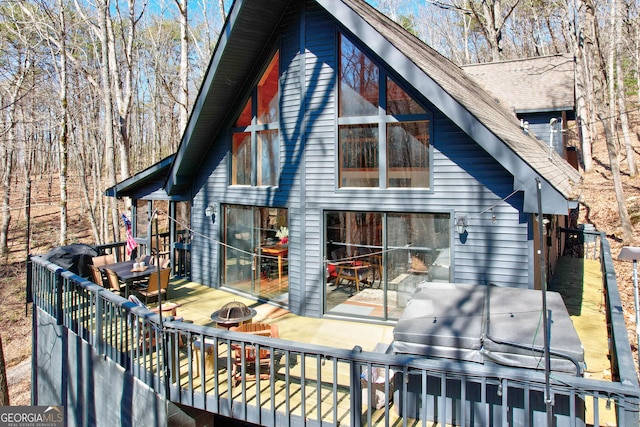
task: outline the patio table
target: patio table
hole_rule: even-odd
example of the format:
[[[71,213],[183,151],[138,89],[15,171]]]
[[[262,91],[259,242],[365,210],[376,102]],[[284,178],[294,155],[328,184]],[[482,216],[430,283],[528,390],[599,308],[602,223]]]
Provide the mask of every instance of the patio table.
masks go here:
[[[262,246],[260,248],[261,252],[268,255],[277,257],[278,266],[279,291],[282,285],[283,267],[283,257],[286,257],[288,254],[288,246],[284,246],[280,244],[276,244],[278,245]]]

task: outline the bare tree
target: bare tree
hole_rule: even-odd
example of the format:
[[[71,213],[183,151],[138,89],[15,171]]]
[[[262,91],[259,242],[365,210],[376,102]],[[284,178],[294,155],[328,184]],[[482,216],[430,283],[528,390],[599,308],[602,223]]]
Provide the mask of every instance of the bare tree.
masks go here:
[[[9,406],[10,402],[9,395],[8,384],[6,372],[6,367],[3,348],[2,343],[2,338],[0,334],[0,405],[5,406]]]
[[[2,121],[0,121],[0,162],[2,182],[2,221],[0,227],[0,253],[6,255],[8,251],[9,228],[11,221],[11,211],[10,207],[11,195],[11,180],[15,157],[17,124],[16,112],[19,100],[27,90],[23,87],[32,67],[32,51],[23,34],[20,27],[16,22],[20,19],[15,15],[19,13],[18,9],[9,6],[2,11],[7,15],[1,22],[0,30],[7,37],[1,37],[2,51],[7,53],[11,52],[14,60],[6,63],[8,67],[1,72],[5,78],[1,80],[0,89],[0,111],[2,115]]]
[[[176,5],[178,8],[180,16],[180,66],[179,101],[179,132],[182,133],[186,128],[188,117],[189,102],[188,99],[188,72],[189,68],[188,59],[188,0],[175,0]]]
[[[59,119],[57,143],[58,176],[60,196],[59,206],[60,210],[60,221],[59,244],[64,246],[67,242],[68,204],[68,196],[67,192],[68,180],[68,134],[67,63],[66,41],[67,35],[64,0],[58,0],[57,11],[51,9],[47,1],[39,0],[37,4],[37,9],[41,16],[36,15],[36,11],[27,4],[23,4],[23,12],[31,18],[31,25],[48,48],[52,65],[58,80],[58,92],[59,106],[58,113]]]
[[[591,74],[588,70],[588,55],[585,54],[586,47],[583,42],[583,26],[585,11],[585,7],[583,2],[578,0],[568,0],[566,9],[564,11],[564,23],[565,31],[571,41],[575,59],[575,82],[576,114],[576,123],[581,142],[582,161],[585,173],[593,170],[593,162],[591,129],[589,118],[589,106],[593,104],[591,97]]]
[[[102,0],[102,3],[98,5],[99,17],[98,23],[94,28],[100,41],[102,90],[104,114],[104,131],[106,146],[106,153],[107,165],[106,163],[108,185],[116,186],[116,151],[113,127],[114,114],[111,88],[109,50],[110,46],[108,25],[109,17],[110,0]],[[119,240],[118,223],[119,220],[115,198],[111,198],[110,205],[112,238],[114,242]]]
[[[611,76],[607,71],[604,53],[600,44],[598,27],[593,0],[585,0],[585,20],[584,43],[588,50],[593,69],[594,94],[596,102],[597,115],[604,129],[606,141],[606,145],[610,163],[611,172],[621,224],[623,234],[622,239],[625,244],[630,244],[634,243],[633,229],[626,205],[620,172],[618,146],[614,132],[614,124],[615,118],[611,113],[610,105],[615,102],[608,92]]]
[[[635,159],[635,155],[632,144],[627,109],[627,97],[625,91],[624,72],[623,74],[622,60],[624,54],[622,45],[624,40],[622,29],[622,15],[621,6],[617,0],[612,0],[613,5],[612,10],[612,17],[614,33],[612,40],[613,48],[610,50],[613,52],[612,61],[615,65],[615,80],[611,79],[610,85],[615,87],[620,121],[629,172],[631,176],[637,176],[637,168]]]
[[[218,0],[219,6],[220,11],[223,24],[226,20],[226,12],[225,7],[224,0]]]
[[[483,35],[489,50],[490,60],[495,61],[503,59],[504,43],[504,32],[506,23],[514,11],[520,0],[427,0],[429,3],[446,10],[454,11],[463,15],[469,15],[473,17],[478,29]]]
[[[60,235],[59,242],[61,246],[67,244],[68,198],[67,189],[68,157],[68,105],[67,92],[68,80],[67,76],[66,27],[66,23],[63,0],[59,0],[59,38],[60,42],[59,63],[53,62],[56,66],[60,82],[59,90],[60,110],[60,125],[58,141],[59,178],[60,196]]]
[[[503,58],[503,32],[505,24],[507,20],[518,4],[520,0],[495,0],[491,1],[484,0],[480,1],[469,1],[468,5],[471,11],[478,22],[485,36],[486,40],[489,45],[493,62]]]

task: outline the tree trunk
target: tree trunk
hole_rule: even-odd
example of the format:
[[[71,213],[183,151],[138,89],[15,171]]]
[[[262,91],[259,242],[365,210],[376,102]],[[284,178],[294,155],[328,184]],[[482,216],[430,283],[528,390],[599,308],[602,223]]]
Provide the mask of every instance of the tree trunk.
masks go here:
[[[226,20],[226,14],[224,0],[220,0],[218,1],[221,15],[223,26]]]
[[[612,94],[609,80],[614,76],[608,76],[603,54],[600,47],[597,23],[595,13],[594,0],[585,1],[586,11],[585,43],[590,46],[589,50],[592,61],[594,74],[593,73],[594,92],[598,117],[604,128],[606,142],[617,205],[623,234],[622,239],[624,244],[629,245],[634,243],[633,229],[625,202],[625,198],[620,173],[618,149],[614,133],[614,117],[611,113],[611,104],[615,101],[607,96]]]
[[[616,79],[617,98],[620,120],[627,160],[627,164],[629,169],[629,174],[633,177],[637,175],[637,167],[630,133],[626,102],[625,86],[621,58],[623,57],[622,44],[623,40],[622,31],[622,14],[619,5],[613,10],[616,12],[615,17],[615,38],[611,41],[615,49]],[[617,3],[618,0],[612,0]]]
[[[114,113],[113,115],[112,93],[110,81],[109,52],[108,32],[107,25],[110,4],[110,0],[104,0],[100,7],[100,31],[101,57],[102,65],[101,69],[104,115],[104,132],[106,151],[106,165],[108,182],[111,187],[117,185],[116,176],[116,153],[113,126]],[[118,215],[116,202],[116,198],[110,198],[111,230],[113,241],[119,241],[118,222]]]
[[[7,376],[6,366],[3,349],[2,342],[2,337],[0,334],[0,406],[9,406],[10,404],[8,385]]]
[[[60,207],[60,234],[59,243],[61,247],[67,244],[67,229],[68,217],[67,213],[68,205],[67,182],[68,164],[68,117],[67,82],[66,40],[66,26],[63,5],[61,0],[59,14],[61,35],[60,40],[61,44],[59,78],[60,76],[60,95],[61,117],[59,143],[58,149],[59,153],[59,171]]]
[[[26,224],[25,237],[25,253],[30,255],[31,220],[31,199],[32,185],[32,181],[29,169],[26,174],[25,195],[25,220]]]
[[[125,39],[124,54],[124,61],[118,62],[116,55],[117,51],[114,30],[112,20],[107,10],[105,21],[109,63],[109,71],[111,78],[111,98],[117,102],[117,126],[118,132],[114,141],[115,151],[119,152],[120,164],[120,169],[119,173],[120,179],[126,179],[130,176],[129,154],[130,148],[129,125],[131,110],[133,87],[133,68],[134,64],[133,47],[135,39],[136,23],[135,0],[127,0],[128,10],[127,22],[122,18],[118,24],[120,31],[127,34],[121,37]]]
[[[624,245],[630,245],[634,243],[633,229],[628,211],[626,207],[624,192],[621,178],[618,151],[618,144],[612,131],[613,125],[610,123],[613,119],[600,114],[600,119],[603,124],[605,132],[607,150],[609,157],[612,177],[617,204],[621,222],[623,236],[622,238]]]
[[[588,54],[586,53],[584,43],[579,42],[583,28],[577,26],[582,20],[584,12],[584,5],[582,1],[578,1],[576,6],[572,8],[575,12],[576,16],[572,19],[570,19],[569,7],[565,12],[565,21],[564,25],[569,29],[569,36],[572,42],[575,59],[575,78],[576,120],[579,138],[581,142],[581,155],[583,167],[585,172],[591,172],[593,168],[592,142],[589,121],[589,109],[588,111],[589,100],[590,74],[587,72],[588,68]]]
[[[15,76],[6,113],[8,121],[7,126],[6,138],[0,138],[0,157],[2,169],[2,190],[3,194],[2,209],[2,223],[0,227],[0,254],[4,255],[8,255],[8,249],[9,229],[11,221],[11,211],[10,207],[11,193],[11,180],[13,169],[13,160],[16,141],[15,132],[16,118],[15,120],[16,102],[20,95],[25,78],[31,67],[31,62],[28,55],[25,55]]]
[[[10,200],[11,198],[11,178],[13,161],[12,160],[13,155],[12,150],[9,146],[4,146],[2,149],[2,164],[3,170],[2,179],[3,191],[2,214],[2,224],[0,230],[0,254],[4,255],[8,255],[8,240],[9,228],[11,220]],[[5,144],[10,145],[10,142]]]
[[[188,71],[189,67],[188,58],[188,0],[182,0],[182,5],[176,0],[180,15],[180,34],[181,39],[180,76],[180,83],[179,106],[180,115],[179,116],[179,127],[178,132],[181,136],[185,130],[187,125],[189,104],[188,95]]]

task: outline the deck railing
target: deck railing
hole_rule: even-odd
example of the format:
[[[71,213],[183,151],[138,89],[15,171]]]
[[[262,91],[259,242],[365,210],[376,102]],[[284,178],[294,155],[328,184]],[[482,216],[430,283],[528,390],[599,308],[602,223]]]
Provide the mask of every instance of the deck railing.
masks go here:
[[[230,417],[269,426],[282,425],[426,425],[427,421],[451,425],[542,425],[546,424],[545,374],[539,371],[390,354],[362,351],[358,346],[347,350],[233,332],[163,318],[39,257],[31,257],[28,271],[28,295],[36,305],[93,346],[96,352],[109,358],[171,401]],[[601,425],[608,421],[599,413],[613,406],[617,426],[638,426],[640,392],[629,345],[608,242],[600,235],[600,249],[610,337],[613,382],[555,373],[551,376],[554,421],[557,426]],[[247,363],[245,347],[265,351],[269,359],[265,377],[249,381],[247,377],[256,367]],[[234,372],[233,365],[242,367]]]

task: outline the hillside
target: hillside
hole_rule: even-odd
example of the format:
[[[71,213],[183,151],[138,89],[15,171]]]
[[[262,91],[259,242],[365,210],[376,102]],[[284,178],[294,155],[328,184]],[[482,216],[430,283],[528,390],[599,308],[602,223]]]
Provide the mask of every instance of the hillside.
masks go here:
[[[23,184],[18,181],[12,195],[12,216],[10,240],[10,253],[0,269],[0,297],[4,302],[3,319],[6,325],[1,334],[6,364],[16,381],[10,385],[11,405],[30,405],[28,363],[19,364],[29,358],[31,353],[31,309],[25,305],[25,222]],[[621,233],[614,194],[608,166],[609,160],[604,143],[601,139],[594,146],[595,171],[584,175],[583,203],[580,207],[579,223],[592,223],[598,230],[606,232],[615,259],[622,246],[620,239]],[[43,254],[57,245],[59,222],[57,207],[58,190],[56,176],[34,179],[34,198],[32,209],[33,222],[32,229],[32,254]],[[636,359],[638,354],[634,326],[635,319],[632,280],[632,263],[614,260],[618,283],[623,301],[623,306],[628,327],[629,336]],[[71,194],[69,213],[69,242],[93,243],[90,228],[79,192]],[[640,182],[638,178],[630,178],[626,172],[623,177],[627,199],[627,203],[637,231],[640,212]],[[628,170],[622,159],[622,171]],[[69,188],[75,188],[72,182]]]

